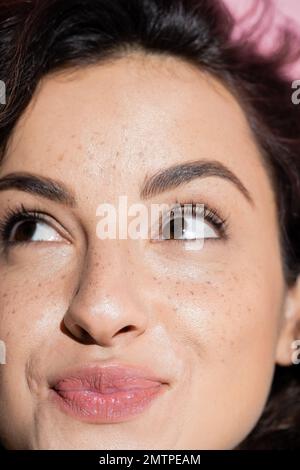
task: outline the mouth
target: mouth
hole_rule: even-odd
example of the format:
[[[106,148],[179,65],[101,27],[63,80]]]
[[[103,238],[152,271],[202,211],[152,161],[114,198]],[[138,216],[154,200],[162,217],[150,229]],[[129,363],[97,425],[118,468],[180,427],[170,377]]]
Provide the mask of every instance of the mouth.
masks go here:
[[[154,401],[166,391],[168,383],[145,370],[133,367],[114,365],[104,367],[94,366],[75,371],[55,379],[50,389],[51,400],[58,406],[61,411],[79,420],[93,423],[104,424],[120,422],[131,420],[151,406]]]

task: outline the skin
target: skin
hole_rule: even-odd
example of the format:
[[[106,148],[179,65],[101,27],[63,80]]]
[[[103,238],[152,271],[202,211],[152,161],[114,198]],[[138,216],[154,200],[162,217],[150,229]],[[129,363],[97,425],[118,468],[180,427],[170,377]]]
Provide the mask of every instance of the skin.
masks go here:
[[[0,335],[7,348],[7,364],[0,366],[0,435],[7,448],[30,449],[231,449],[243,440],[259,419],[268,396],[276,362],[288,365],[291,361],[291,343],[299,313],[299,287],[287,289],[283,278],[276,207],[272,187],[241,107],[225,87],[214,79],[178,59],[132,53],[126,57],[99,65],[49,76],[41,82],[30,105],[16,127],[0,171],[0,177],[16,171],[24,171],[56,179],[64,183],[77,197],[77,209],[15,189],[0,192],[0,217],[21,202],[30,210],[37,209],[55,218],[58,240],[34,242],[9,248],[7,256],[0,250]],[[216,176],[198,179],[144,201],[146,205],[191,200],[210,205],[228,220],[228,239],[207,239],[201,251],[187,251],[184,241],[118,240],[99,240],[96,235],[96,209],[101,202],[117,204],[119,195],[128,195],[128,204],[140,202],[139,189],[145,177],[171,165],[201,159],[215,159],[231,169],[249,191],[253,204],[229,181]],[[74,365],[104,364],[113,362],[146,366],[163,375],[169,383],[169,389],[133,421],[101,425],[85,423],[66,415],[49,402],[49,377]]]

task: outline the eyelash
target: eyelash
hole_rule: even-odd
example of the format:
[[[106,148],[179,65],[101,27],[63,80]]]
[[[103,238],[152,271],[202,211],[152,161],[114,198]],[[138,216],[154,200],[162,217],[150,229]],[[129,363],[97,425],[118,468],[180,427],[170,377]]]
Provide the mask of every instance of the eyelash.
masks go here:
[[[30,221],[48,223],[43,214],[34,209],[29,211],[22,203],[14,209],[9,208],[1,221],[0,219],[0,239],[2,244],[6,247],[9,245],[18,245],[31,243],[29,242],[19,242],[9,241],[10,234],[15,225],[19,222]],[[204,220],[210,223],[219,233],[221,239],[228,239],[228,223],[227,218],[222,218],[216,210],[204,204]],[[192,206],[192,211],[191,215],[197,215],[197,206],[198,202],[191,200],[186,200],[188,201],[174,202],[176,207],[180,206],[182,210],[184,205]],[[181,242],[184,240],[175,239],[175,238],[169,241]],[[217,238],[210,240],[219,240]]]
[[[221,239],[225,240],[228,239],[228,217],[221,217],[217,210],[213,208],[208,206],[207,204],[203,204],[204,207],[202,212],[204,220],[212,225],[213,228],[216,229],[220,236],[220,238],[214,238],[210,238],[210,241],[216,241]],[[173,207],[174,208],[179,206],[182,210],[185,205],[192,206],[192,210],[190,215],[196,216],[199,211],[197,211],[199,203],[199,201],[189,200],[184,201],[180,200],[180,203],[177,199]],[[169,241],[182,243],[184,241],[179,239],[174,238]],[[173,210],[171,207],[171,211]]]
[[[17,245],[26,244],[29,242],[19,242],[9,241],[10,233],[14,227],[18,222],[30,221],[37,222],[41,222],[48,223],[46,219],[43,214],[35,210],[29,210],[22,204],[13,209],[9,208],[6,213],[4,217],[0,222],[0,239],[2,243],[6,246],[11,245]]]

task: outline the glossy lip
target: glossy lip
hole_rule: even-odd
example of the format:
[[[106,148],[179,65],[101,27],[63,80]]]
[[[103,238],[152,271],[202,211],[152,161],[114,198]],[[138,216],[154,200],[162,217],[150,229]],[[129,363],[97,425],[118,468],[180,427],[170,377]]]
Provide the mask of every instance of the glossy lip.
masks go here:
[[[148,369],[118,364],[104,366],[94,365],[64,373],[54,378],[50,385],[50,397],[53,402],[58,405],[60,410],[76,419],[88,422],[101,424],[121,422],[131,420],[148,408],[154,400],[166,390],[168,383],[162,378],[157,376]]]

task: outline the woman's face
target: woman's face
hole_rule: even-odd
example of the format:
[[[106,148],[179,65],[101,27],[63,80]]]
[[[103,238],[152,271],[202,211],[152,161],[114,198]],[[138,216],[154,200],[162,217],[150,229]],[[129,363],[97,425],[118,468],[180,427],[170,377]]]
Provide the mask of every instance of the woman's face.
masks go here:
[[[286,292],[282,271],[275,201],[270,182],[241,108],[229,92],[213,78],[176,59],[133,54],[116,61],[50,77],[41,83],[29,107],[16,127],[0,171],[0,216],[3,228],[0,256],[0,336],[7,349],[6,364],[0,366],[0,435],[6,447],[33,449],[177,449],[233,448],[250,432],[263,410],[272,381]],[[118,210],[119,196],[128,196],[127,204],[143,203],[149,212],[153,204],[199,203],[216,212],[220,219],[226,219],[226,234],[209,220],[204,222],[206,236],[202,249],[192,249],[193,241],[126,237],[100,240],[97,230],[99,204],[110,203]],[[92,390],[89,371],[97,375],[103,366],[131,366],[149,370],[163,382],[153,400],[135,414],[129,406],[127,415],[114,422],[109,416],[102,420],[99,389]],[[44,219],[33,222],[17,219],[8,226],[3,223],[8,212],[22,205],[30,212],[39,212]],[[71,194],[68,198],[44,184],[33,183],[28,176],[55,180]],[[68,383],[70,388],[64,393],[52,391],[54,384]],[[22,173],[18,179],[2,179],[13,173]],[[155,178],[164,169],[163,177]]]

